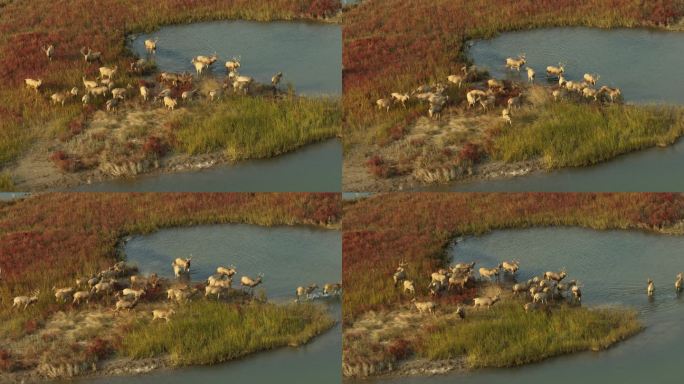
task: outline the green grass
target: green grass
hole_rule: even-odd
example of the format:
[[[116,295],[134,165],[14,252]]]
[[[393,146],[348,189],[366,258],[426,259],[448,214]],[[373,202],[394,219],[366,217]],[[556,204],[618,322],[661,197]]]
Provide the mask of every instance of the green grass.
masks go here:
[[[0,191],[4,191],[9,192],[15,191],[15,186],[10,174],[6,172],[0,172]]]
[[[456,325],[444,323],[425,338],[418,351],[421,356],[435,360],[465,356],[471,368],[515,366],[534,362],[558,355],[582,351],[604,349],[640,331],[642,327],[634,311],[615,309],[594,309],[562,307],[552,311],[550,316],[540,311],[526,314],[519,302],[494,305],[491,310],[470,311],[470,317],[465,321]]]
[[[235,359],[254,352],[290,345],[301,345],[332,326],[334,322],[322,307],[314,305],[301,305],[291,304],[280,306],[271,304],[229,305],[213,301],[200,300],[179,308],[170,323],[162,321],[153,322],[148,319],[139,322],[124,339],[122,345],[122,353],[133,358],[145,358],[170,354],[173,363],[179,365],[212,364]]]
[[[502,134],[496,138],[492,155],[496,159],[511,162],[541,158],[545,167],[552,168],[589,165],[604,161],[624,153],[661,144],[671,144],[684,133],[684,109],[672,107],[654,107],[613,105],[604,107],[585,104],[565,103],[547,105],[539,112],[530,112],[521,116],[511,128],[504,128]]]
[[[342,112],[338,100],[332,99],[314,99],[299,97],[286,97],[282,100],[262,97],[227,97],[218,103],[210,104],[199,111],[179,115],[171,124],[180,128],[177,132],[178,146],[180,150],[189,154],[199,154],[222,151],[232,159],[260,158],[269,157],[289,151],[306,144],[335,136],[340,132]]]

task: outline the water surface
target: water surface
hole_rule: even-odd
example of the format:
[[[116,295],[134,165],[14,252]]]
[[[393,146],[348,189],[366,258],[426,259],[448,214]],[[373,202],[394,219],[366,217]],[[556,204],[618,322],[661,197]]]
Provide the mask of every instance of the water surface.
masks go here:
[[[684,328],[680,325],[684,314],[684,298],[674,293],[675,274],[684,270],[684,238],[629,231],[597,231],[572,228],[547,228],[499,231],[480,237],[470,237],[451,247],[450,252],[457,261],[477,261],[477,266],[494,266],[504,259],[517,259],[521,261],[520,281],[550,270],[558,270],[563,267],[567,268],[569,279],[577,279],[582,285],[584,306],[624,306],[636,309],[646,328],[643,332],[606,351],[596,353],[588,352],[560,357],[536,364],[510,369],[479,370],[474,373],[377,381],[399,383],[489,383],[524,384],[546,382],[552,377],[555,384],[570,384],[579,382],[637,384],[656,381],[663,382],[680,380],[682,363],[681,342],[684,338]],[[656,297],[651,301],[646,296],[646,280],[653,277],[656,285]]]
[[[301,149],[274,158],[242,161],[234,164],[221,165],[203,170],[144,175],[133,178],[120,178],[92,184],[86,184],[75,187],[69,191],[104,192],[336,192],[341,190],[342,146],[339,140],[335,139],[306,146]]]
[[[132,50],[141,57],[147,57],[144,45],[146,39],[160,38],[154,58],[160,71],[184,72],[196,73],[190,59],[200,55],[210,55],[216,52],[220,59],[213,66],[212,72],[216,75],[226,76],[225,62],[236,56],[241,56],[240,73],[253,77],[259,82],[270,84],[271,78],[276,72],[284,72],[282,84],[291,83],[299,94],[314,95],[341,95],[342,83],[342,48],[341,25],[301,22],[218,21],[168,26],[150,34],[138,35],[130,44]]]
[[[492,76],[498,78],[518,78],[518,73],[507,70],[504,65],[506,57],[515,57],[520,53],[525,53],[528,65],[537,71],[537,82],[544,84],[546,80],[546,66],[564,62],[567,80],[581,80],[584,73],[595,73],[601,76],[596,86],[606,85],[621,88],[625,102],[684,104],[684,93],[681,88],[684,84],[684,33],[641,29],[629,29],[621,28],[608,30],[582,27],[542,29],[505,33],[493,39],[475,41],[469,52],[475,64],[489,70]],[[526,73],[523,69],[519,76],[526,81]]]

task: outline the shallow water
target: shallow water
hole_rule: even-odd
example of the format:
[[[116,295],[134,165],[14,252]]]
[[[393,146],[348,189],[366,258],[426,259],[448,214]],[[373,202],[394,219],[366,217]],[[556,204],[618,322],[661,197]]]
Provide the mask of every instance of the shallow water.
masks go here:
[[[252,160],[217,166],[205,170],[145,175],[128,179],[124,178],[75,187],[69,191],[97,192],[187,192],[335,192],[341,190],[342,146],[338,139],[306,146],[299,150],[270,159]]]
[[[536,172],[529,175],[505,179],[495,179],[424,187],[424,189],[432,191],[449,191],[472,192],[480,191],[493,192],[497,191],[506,192],[524,191],[545,192],[661,192],[669,191],[674,192],[684,191],[684,180],[681,176],[681,171],[684,167],[684,140],[679,140],[675,145],[664,148],[652,148],[620,156],[603,163],[594,166],[579,168],[565,168],[547,172]]]
[[[196,73],[190,59],[200,55],[210,55],[216,52],[220,58],[213,66],[212,73],[221,76],[226,76],[225,62],[235,56],[241,56],[240,74],[254,77],[258,82],[269,83],[274,74],[280,71],[284,74],[281,86],[291,82],[297,93],[309,95],[341,95],[342,83],[342,51],[341,26],[332,24],[292,22],[216,21],[164,27],[153,33],[136,36],[130,45],[131,49],[141,57],[148,57],[143,44],[146,39],[159,38],[155,60],[160,71],[184,72]]]
[[[269,298],[277,301],[294,300],[294,290],[298,285],[341,281],[341,232],[305,227],[264,227],[236,224],[205,226],[163,230],[150,235],[134,237],[125,244],[125,251],[129,261],[137,263],[143,273],[155,272],[170,278],[173,274],[170,267],[172,259],[193,254],[192,269],[192,280],[201,280],[212,274],[218,265],[236,264],[238,280],[244,273],[251,276],[264,272],[264,282],[262,286]],[[162,371],[135,377],[112,377],[81,380],[84,384],[152,383],[225,382],[264,382],[332,383],[341,382],[341,326],[339,322],[333,329],[316,338],[309,344],[296,348],[280,348],[272,351],[257,353],[240,360],[212,366],[204,366]],[[341,319],[341,307],[337,299],[321,300],[321,305],[326,305],[336,319]]]
[[[556,65],[560,62],[565,63],[566,72],[565,77],[569,80],[581,80],[584,73],[596,73],[601,76],[596,86],[606,85],[621,88],[625,102],[684,104],[684,93],[682,89],[684,82],[684,63],[682,55],[684,51],[684,33],[639,29],[614,29],[608,30],[579,27],[571,28],[555,28],[505,33],[493,39],[476,41],[468,52],[476,64],[488,70],[492,76],[498,78],[517,78],[519,73],[508,71],[504,65],[506,57],[516,57],[520,53],[526,53],[528,65],[537,71],[537,83],[546,83],[545,69],[549,65]],[[526,81],[526,74],[523,69],[519,76]]]
[[[537,83],[546,84],[545,69],[547,65],[556,65],[560,60],[566,63],[566,77],[570,80],[579,80],[585,72],[601,74],[598,86],[605,85],[621,87],[626,103],[651,103],[684,104],[684,62],[681,54],[684,50],[684,33],[639,29],[607,29],[579,28],[557,28],[505,33],[493,39],[475,41],[469,52],[476,65],[487,68],[494,77],[526,80],[526,74],[508,71],[504,66],[505,58],[525,52],[529,63],[537,72]],[[595,166],[578,168],[568,168],[508,179],[487,180],[426,187],[422,189],[438,191],[610,191],[684,191],[684,180],[680,176],[684,161],[684,142],[680,141],[667,149],[654,148],[627,154]]]
[[[588,352],[556,358],[548,361],[513,369],[480,370],[470,374],[455,374],[443,376],[383,380],[377,382],[410,383],[505,383],[509,384],[546,382],[552,376],[554,383],[597,382],[630,384],[656,381],[663,382],[681,379],[681,342],[684,338],[684,327],[680,326],[684,313],[684,297],[674,295],[674,281],[676,273],[684,270],[684,237],[665,236],[631,231],[597,231],[572,228],[546,228],[499,231],[484,236],[467,238],[451,248],[450,252],[457,261],[477,261],[477,265],[491,267],[506,259],[517,259],[521,261],[520,281],[550,270],[566,267],[569,274],[568,279],[577,279],[582,285],[584,306],[626,306],[637,310],[646,328],[643,332],[619,344],[610,350],[596,353]],[[650,302],[646,294],[646,282],[649,277],[654,279],[656,286],[656,298]]]

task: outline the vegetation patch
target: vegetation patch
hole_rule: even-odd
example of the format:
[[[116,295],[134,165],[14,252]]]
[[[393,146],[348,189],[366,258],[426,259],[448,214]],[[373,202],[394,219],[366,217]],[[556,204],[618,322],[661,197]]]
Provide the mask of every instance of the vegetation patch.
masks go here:
[[[221,151],[229,158],[235,160],[250,158],[261,158],[274,156],[294,149],[309,143],[332,137],[339,133],[342,117],[339,102],[333,99],[314,99],[289,96],[281,99],[258,97],[238,97],[226,97],[219,102],[204,106],[173,117],[170,123],[175,129],[178,149],[192,155]]]
[[[322,307],[314,304],[291,304],[282,306],[252,302],[247,305],[227,305],[222,303],[209,301],[197,301],[182,307],[178,311],[171,322],[154,322],[149,319],[140,320],[123,339],[122,353],[133,358],[145,358],[169,355],[174,364],[182,365],[212,364],[238,358],[253,352],[285,346],[295,346],[303,344],[332,326],[334,322]]]
[[[674,143],[684,132],[684,110],[680,108],[660,107],[643,107],[616,105],[601,107],[584,104],[559,103],[550,105],[536,112],[531,109],[515,118],[521,123],[501,129],[501,134],[494,138],[492,158],[512,162],[541,158],[545,167],[550,168],[591,165],[614,157],[624,153],[657,145],[664,146]]]
[[[538,312],[526,313],[521,304],[514,302],[497,304],[488,311],[470,311],[471,317],[458,324],[447,321],[439,321],[418,346],[418,355],[433,360],[441,360],[465,357],[468,366],[472,368],[497,367],[508,367],[531,363],[559,355],[590,350],[595,351],[602,350],[640,331],[642,326],[635,312],[626,310],[574,308],[564,306],[549,312]]]

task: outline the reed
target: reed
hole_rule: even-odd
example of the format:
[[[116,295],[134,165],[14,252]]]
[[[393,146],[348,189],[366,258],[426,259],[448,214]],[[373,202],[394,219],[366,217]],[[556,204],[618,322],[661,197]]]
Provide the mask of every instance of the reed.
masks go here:
[[[516,118],[516,124],[509,128],[502,129],[500,135],[494,137],[494,145],[491,155],[494,159],[509,162],[536,159],[542,159],[543,165],[548,168],[591,165],[628,152],[658,145],[668,145],[674,143],[684,132],[684,109],[671,107],[641,107],[616,105],[601,107],[586,104],[558,103],[544,107],[539,111],[530,110]]]
[[[269,304],[228,305],[213,301],[200,300],[181,307],[170,322],[159,321],[153,322],[149,319],[140,320],[123,339],[121,353],[132,358],[145,358],[169,355],[175,365],[213,364],[239,358],[254,352],[285,346],[294,346],[303,344],[332,326],[334,322],[328,313],[320,305],[306,304],[302,305],[290,304],[282,306]]]
[[[270,157],[293,150],[306,144],[333,137],[340,133],[342,116],[339,101],[332,99],[314,99],[299,97],[286,97],[282,99],[259,97],[233,97],[225,97],[219,102],[206,105],[174,118],[171,123],[177,130],[177,149],[190,154],[199,154],[221,151],[233,160]]]
[[[418,345],[416,349],[419,356],[434,360],[450,359],[464,357],[469,368],[500,367],[508,367],[532,363],[555,356],[589,350],[596,351],[605,349],[641,331],[642,327],[636,312],[630,310],[573,308],[564,305],[548,314],[541,311],[526,313],[520,303],[508,302],[497,305],[486,311],[471,311],[466,321],[455,324],[444,322],[435,326]]]

